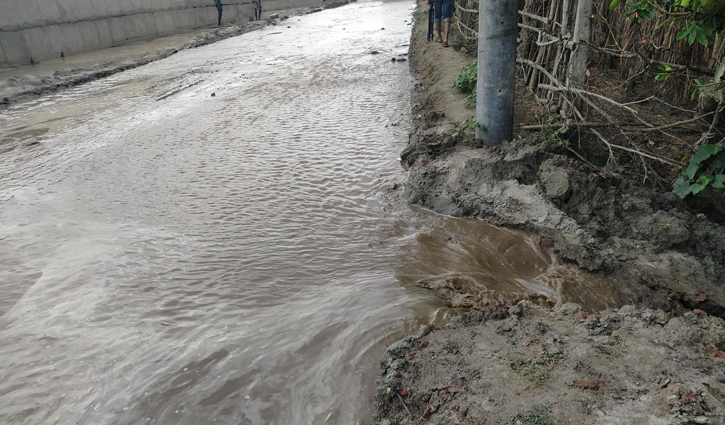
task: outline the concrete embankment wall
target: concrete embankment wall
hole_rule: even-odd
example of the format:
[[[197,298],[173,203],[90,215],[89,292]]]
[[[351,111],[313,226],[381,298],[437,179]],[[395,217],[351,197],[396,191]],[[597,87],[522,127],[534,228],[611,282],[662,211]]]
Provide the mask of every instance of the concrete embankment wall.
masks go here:
[[[217,13],[213,0],[0,0],[0,67],[27,64],[66,55],[71,55],[123,44],[134,40],[169,34],[185,28],[196,28],[216,24]],[[246,22],[254,15],[251,0],[225,0],[224,5],[224,22]],[[265,11],[321,5],[322,0],[261,0]]]

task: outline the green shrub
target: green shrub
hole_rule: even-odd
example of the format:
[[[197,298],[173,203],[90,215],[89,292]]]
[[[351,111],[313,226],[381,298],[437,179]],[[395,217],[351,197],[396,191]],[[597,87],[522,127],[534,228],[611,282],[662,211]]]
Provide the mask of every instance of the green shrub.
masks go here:
[[[477,75],[477,61],[474,61],[465,65],[462,69],[453,87],[454,88],[469,93],[466,99],[467,105],[472,106],[476,101]]]
[[[725,152],[721,145],[704,144],[699,147],[697,152],[690,158],[688,166],[683,170],[682,175],[674,184],[673,188],[673,192],[683,199],[689,195],[708,196],[713,189],[725,189]]]

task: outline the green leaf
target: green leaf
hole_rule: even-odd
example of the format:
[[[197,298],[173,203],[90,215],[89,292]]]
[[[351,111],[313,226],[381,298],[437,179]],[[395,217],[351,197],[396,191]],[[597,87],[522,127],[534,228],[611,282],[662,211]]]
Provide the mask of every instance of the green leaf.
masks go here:
[[[694,100],[698,91],[697,89],[698,88],[694,89],[692,93],[690,99],[691,97],[691,101],[695,101]]]
[[[609,6],[609,9],[612,10],[617,7],[621,0],[612,0],[612,1]]]
[[[694,44],[695,41],[697,36],[697,32],[695,31],[690,31],[688,38],[688,42],[690,45]]]
[[[712,154],[711,152],[706,149],[703,144],[698,150],[690,159],[689,162],[691,164],[696,164],[698,165],[709,158]]]
[[[718,91],[713,91],[711,92],[711,96],[720,103],[721,102],[723,101],[723,94],[722,90],[716,90]]]
[[[714,182],[712,183],[712,187],[717,189],[721,189],[725,188],[725,174],[718,174],[714,176]]]
[[[698,32],[697,35],[697,41],[704,46],[706,46],[710,43],[709,42],[705,33],[703,32]]]
[[[712,155],[716,155],[723,150],[722,146],[710,144],[703,144],[699,149],[707,152],[711,154]]]
[[[684,177],[680,177],[675,183],[673,187],[673,191],[679,198],[684,199],[690,192],[690,185],[689,180],[685,180]]]
[[[712,188],[711,186],[707,186],[702,190],[701,191],[696,193],[696,196],[702,198],[708,198],[712,193]]]
[[[690,193],[694,194],[695,195],[699,193],[704,190],[706,186],[702,184],[698,183],[697,183],[690,185]]]
[[[698,182],[704,186],[707,186],[710,182],[710,178],[706,175],[702,175],[698,178]]]
[[[725,151],[721,152],[716,155],[716,159],[717,159],[721,161],[725,162]]]
[[[655,10],[653,9],[645,9],[640,12],[640,16],[645,20],[649,21],[653,19],[655,16]]]
[[[709,154],[715,156],[721,152],[722,152],[722,146],[718,145],[714,145],[707,143],[709,144],[706,144],[702,145],[701,149],[705,150],[711,153]]]
[[[712,159],[710,163],[710,165],[714,168],[721,169],[725,169],[725,161],[724,161],[717,159]]]
[[[688,177],[688,181],[693,179],[699,169],[699,163],[693,164],[691,163],[687,168],[684,174]]]
[[[686,29],[682,29],[677,35],[676,38],[677,40],[681,40],[688,36],[688,35],[690,31],[688,28],[684,28]]]

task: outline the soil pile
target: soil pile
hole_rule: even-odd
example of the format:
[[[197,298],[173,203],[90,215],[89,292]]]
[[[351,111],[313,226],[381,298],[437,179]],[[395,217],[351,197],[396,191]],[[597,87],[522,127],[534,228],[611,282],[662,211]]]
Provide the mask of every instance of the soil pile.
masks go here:
[[[404,424],[645,424],[724,424],[725,418],[725,321],[697,310],[675,318],[661,310],[637,309],[630,306],[588,315],[576,304],[565,304],[550,311],[525,301],[506,309],[499,306],[457,317],[442,329],[425,328],[419,335],[409,337],[390,346],[382,361],[376,396],[376,424]]]

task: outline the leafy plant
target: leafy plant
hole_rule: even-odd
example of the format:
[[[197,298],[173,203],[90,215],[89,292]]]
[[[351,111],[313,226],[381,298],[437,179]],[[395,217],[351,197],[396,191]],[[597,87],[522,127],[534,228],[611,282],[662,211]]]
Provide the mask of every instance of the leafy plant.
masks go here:
[[[469,118],[464,121],[452,136],[455,138],[462,136],[464,141],[469,143],[473,143],[475,139],[475,129],[478,128],[482,129],[484,132],[487,130],[487,126],[477,122],[474,118]]]
[[[681,30],[677,35],[677,40],[681,40],[686,38],[689,44],[693,45],[696,41],[705,46],[709,45],[708,37],[712,35],[713,31],[713,28],[707,24],[699,24],[693,21],[688,23],[686,27]]]
[[[693,45],[696,41],[705,46],[709,45],[710,37],[714,34],[725,35],[725,3],[721,0],[640,0],[627,3],[625,15],[639,25],[641,20],[649,21],[658,16],[666,17],[659,26],[672,25],[679,29],[676,40],[687,40],[688,45]],[[620,5],[622,0],[611,0],[609,7],[611,11]]]
[[[660,64],[660,72],[659,72],[655,75],[654,80],[660,82],[665,81],[669,78],[671,70],[672,72],[672,68],[670,65],[666,64],[662,64],[661,66]]]
[[[695,79],[693,85],[694,89],[691,95],[691,100],[694,100],[699,93],[711,89],[709,95],[711,96],[719,103],[725,102],[725,80],[723,80],[723,76],[725,73],[725,63],[722,63],[716,70],[713,81],[712,83],[705,83],[700,79]],[[722,107],[717,111],[722,113]]]
[[[411,20],[413,24],[415,24],[422,19],[423,15],[423,12],[419,11],[415,11],[412,13],[412,17]]]
[[[710,144],[703,144],[698,149],[696,153],[690,158],[688,166],[683,170],[682,174],[673,185],[673,192],[683,199],[689,195],[707,196],[711,193],[712,189],[725,189],[725,153],[722,146]]]
[[[552,124],[556,124],[550,116],[548,124],[544,125],[542,129],[542,133],[547,139],[551,143],[560,146],[568,146],[568,141],[562,137],[567,133],[568,130],[562,126],[552,126]]]
[[[477,60],[467,64],[462,68],[456,81],[453,86],[453,88],[469,93],[466,99],[466,105],[469,106],[475,105],[476,100],[477,82]]]
[[[477,81],[477,61],[473,61],[463,66],[455,83],[454,84],[453,88],[463,91],[470,92],[476,89]]]

